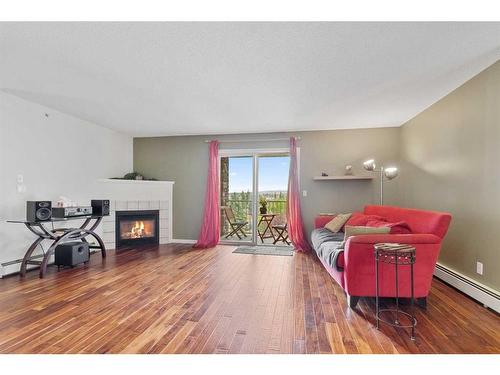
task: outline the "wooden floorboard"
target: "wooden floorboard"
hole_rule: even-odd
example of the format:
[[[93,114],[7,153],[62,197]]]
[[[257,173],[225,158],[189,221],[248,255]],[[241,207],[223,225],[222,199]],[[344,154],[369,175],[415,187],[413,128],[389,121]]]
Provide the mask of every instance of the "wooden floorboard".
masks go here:
[[[362,298],[355,310],[348,308],[344,292],[331,278],[314,255],[296,253],[293,257],[233,254],[234,246],[221,246],[207,250],[194,250],[189,245],[172,244],[117,252],[111,251],[104,262],[98,254],[92,255],[90,265],[58,271],[50,266],[46,278],[39,280],[37,271],[29,272],[24,280],[15,275],[0,280],[0,353],[340,353],[500,353],[500,316],[438,280],[434,279],[426,310],[416,308],[417,326],[417,340],[412,343],[407,332],[382,325],[379,331],[374,327],[374,298]],[[392,300],[383,300],[389,306]]]

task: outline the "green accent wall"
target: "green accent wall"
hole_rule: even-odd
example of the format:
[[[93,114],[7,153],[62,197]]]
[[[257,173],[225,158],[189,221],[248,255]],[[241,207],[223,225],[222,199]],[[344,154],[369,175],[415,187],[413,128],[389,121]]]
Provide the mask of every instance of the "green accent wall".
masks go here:
[[[401,129],[401,149],[402,165],[400,184],[400,200],[404,205],[418,208],[448,211],[453,215],[452,224],[443,244],[439,260],[441,264],[496,290],[500,290],[500,61],[496,63],[467,82],[405,124]],[[484,263],[484,275],[476,274],[476,261]]]
[[[352,164],[355,174],[368,173],[362,169],[362,162],[372,157],[383,164],[396,164],[399,157],[399,128],[368,129],[320,131],[283,133],[200,136],[187,136],[134,138],[134,170],[147,176],[163,180],[175,180],[173,207],[173,239],[196,239],[200,228],[203,206],[207,170],[208,144],[203,141],[209,139],[218,139],[222,142],[226,139],[263,139],[286,138],[292,135],[300,136],[300,169],[301,189],[308,192],[307,197],[302,197],[302,207],[305,224],[308,232],[312,229],[315,215],[321,212],[349,212],[362,209],[364,205],[378,202],[378,181],[313,181],[313,177],[320,175],[322,170],[331,175],[338,174],[343,175],[345,164]],[[288,148],[288,141],[262,142],[221,143],[221,148],[244,149]],[[385,193],[387,203],[394,203],[395,189],[398,182],[394,180],[386,184]]]

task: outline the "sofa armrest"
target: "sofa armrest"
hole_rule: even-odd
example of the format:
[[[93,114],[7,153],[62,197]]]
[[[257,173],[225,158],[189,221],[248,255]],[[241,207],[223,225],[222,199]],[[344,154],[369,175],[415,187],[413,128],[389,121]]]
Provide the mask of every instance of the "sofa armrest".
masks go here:
[[[441,242],[441,238],[435,235],[431,234],[372,234],[368,235],[359,235],[350,237],[346,243],[346,247],[348,247],[350,243],[368,244],[383,243],[391,243],[414,244],[438,244]]]
[[[344,253],[344,283],[346,292],[352,296],[375,296],[375,267],[374,244],[387,242],[409,244],[416,248],[416,260],[414,268],[415,276],[415,294],[416,298],[427,296],[431,285],[434,270],[441,246],[441,238],[435,235],[429,234],[372,234],[353,236],[346,241]],[[394,266],[390,264],[381,264],[380,289],[381,296],[395,296],[394,283],[395,278],[394,271]],[[410,296],[409,283],[400,285],[400,296],[405,297]],[[401,267],[401,280],[409,280],[410,267]]]

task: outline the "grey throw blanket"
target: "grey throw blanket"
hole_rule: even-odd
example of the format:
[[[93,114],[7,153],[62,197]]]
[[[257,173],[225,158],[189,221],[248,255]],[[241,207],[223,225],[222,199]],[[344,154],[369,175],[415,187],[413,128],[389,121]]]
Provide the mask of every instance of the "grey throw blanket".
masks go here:
[[[343,271],[343,268],[338,266],[337,262],[338,256],[345,250],[339,247],[344,239],[344,232],[334,233],[329,230],[325,228],[318,228],[312,231],[311,237],[311,241],[314,249],[319,257],[331,267],[339,271]]]

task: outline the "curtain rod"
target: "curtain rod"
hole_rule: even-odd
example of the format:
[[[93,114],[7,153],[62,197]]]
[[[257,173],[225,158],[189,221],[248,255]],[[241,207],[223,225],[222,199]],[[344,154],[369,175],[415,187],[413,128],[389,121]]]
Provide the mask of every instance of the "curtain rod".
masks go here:
[[[253,142],[261,142],[280,141],[289,141],[290,138],[271,138],[267,139],[243,139],[239,140],[235,139],[227,140],[222,140],[218,142],[222,143],[234,143]],[[207,140],[203,141],[206,143],[210,143],[212,141],[207,139]],[[298,140],[302,139],[300,137],[296,137],[297,141]]]

